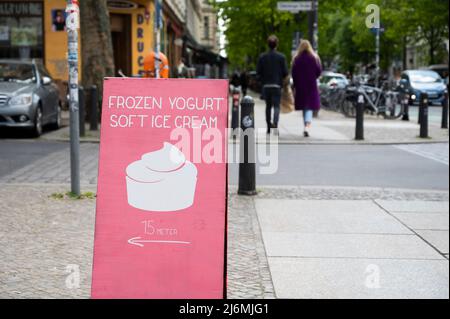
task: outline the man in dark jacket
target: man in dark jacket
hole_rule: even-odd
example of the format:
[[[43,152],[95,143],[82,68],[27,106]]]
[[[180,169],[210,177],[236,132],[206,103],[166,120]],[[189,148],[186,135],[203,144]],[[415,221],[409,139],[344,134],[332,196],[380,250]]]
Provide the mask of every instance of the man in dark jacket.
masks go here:
[[[263,93],[266,103],[266,120],[268,128],[268,134],[270,134],[272,128],[278,128],[280,112],[281,93],[284,79],[288,76],[288,71],[287,64],[285,56],[277,51],[278,43],[278,38],[272,34],[268,40],[269,51],[260,56],[257,67],[257,73],[262,85]],[[273,123],[272,120],[272,108],[274,109]]]
[[[242,90],[243,96],[247,96],[248,84],[248,76],[246,70],[244,70],[241,74],[240,79]]]

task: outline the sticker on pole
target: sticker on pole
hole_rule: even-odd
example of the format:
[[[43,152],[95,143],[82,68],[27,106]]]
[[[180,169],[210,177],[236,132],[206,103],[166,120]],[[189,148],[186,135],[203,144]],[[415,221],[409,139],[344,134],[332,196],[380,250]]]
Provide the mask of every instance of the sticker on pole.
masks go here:
[[[227,165],[228,81],[222,80],[201,80],[109,78],[105,80],[102,117],[92,291],[92,297],[97,299],[110,298],[141,299],[219,299],[225,297]]]
[[[68,31],[74,31],[80,28],[80,17],[79,4],[78,0],[69,0],[66,8],[67,17],[66,20],[66,26]]]

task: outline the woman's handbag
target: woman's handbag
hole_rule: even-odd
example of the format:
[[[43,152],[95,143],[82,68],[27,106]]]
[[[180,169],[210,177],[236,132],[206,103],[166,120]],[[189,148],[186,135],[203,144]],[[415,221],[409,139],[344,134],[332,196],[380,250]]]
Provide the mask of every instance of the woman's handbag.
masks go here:
[[[294,100],[293,93],[288,81],[283,85],[281,101],[281,111],[283,114],[287,114],[292,112],[295,111]]]

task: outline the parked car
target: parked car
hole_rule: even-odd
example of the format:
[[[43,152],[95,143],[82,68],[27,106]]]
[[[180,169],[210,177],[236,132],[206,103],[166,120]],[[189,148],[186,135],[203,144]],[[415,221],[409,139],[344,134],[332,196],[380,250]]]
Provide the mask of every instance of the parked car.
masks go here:
[[[348,80],[344,74],[335,73],[331,72],[324,72],[319,80],[319,87],[321,92],[331,89],[333,89],[337,88],[342,89],[346,88],[349,84]]]
[[[342,95],[345,94],[345,90],[350,84],[348,80],[345,75],[337,73],[327,71],[322,73],[321,77],[317,80],[320,93],[321,106],[324,108],[334,110],[339,110],[341,106]]]
[[[55,129],[59,128],[61,124],[61,106],[59,90],[57,86],[42,63],[36,61],[6,60],[0,60],[0,127],[8,127],[25,129],[30,130],[36,138],[41,135],[45,125],[51,125]]]
[[[431,70],[437,72],[441,77],[443,80],[448,82],[449,73],[449,69],[448,65],[444,64],[440,65],[432,65],[427,68],[429,70]],[[448,84],[447,82],[446,84]]]
[[[428,70],[409,70],[403,72],[401,76],[401,84],[405,89],[409,91],[410,97],[410,103],[414,105],[418,105],[422,94],[427,92],[429,99],[430,105],[441,105],[446,93],[447,89],[444,81],[439,74],[434,71]]]

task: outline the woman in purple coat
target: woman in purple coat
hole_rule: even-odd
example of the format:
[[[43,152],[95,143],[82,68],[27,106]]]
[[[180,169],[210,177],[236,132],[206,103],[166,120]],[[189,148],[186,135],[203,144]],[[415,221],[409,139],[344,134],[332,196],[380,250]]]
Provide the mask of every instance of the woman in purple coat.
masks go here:
[[[320,99],[317,79],[321,76],[322,70],[321,62],[319,56],[314,51],[309,41],[302,39],[296,56],[294,59],[292,71],[292,76],[294,84],[295,104],[296,110],[303,110],[304,128],[304,136],[309,137],[310,135],[309,131],[312,123],[313,116],[313,112],[320,110]]]

